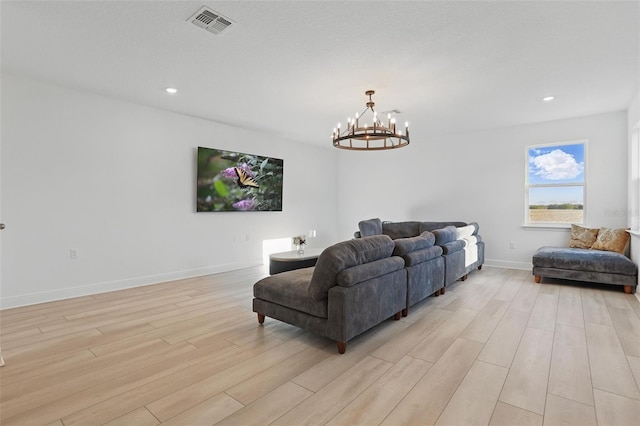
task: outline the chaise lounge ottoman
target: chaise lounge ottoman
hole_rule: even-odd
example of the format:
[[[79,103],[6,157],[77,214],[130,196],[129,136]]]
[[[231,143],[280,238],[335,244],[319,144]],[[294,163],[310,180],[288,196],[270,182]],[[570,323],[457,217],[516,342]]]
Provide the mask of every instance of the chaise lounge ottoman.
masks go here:
[[[552,247],[546,246],[538,249],[533,256],[533,273],[536,283],[540,283],[543,277],[548,277],[591,282],[624,286],[625,293],[636,293],[638,267],[629,258],[622,254],[616,252],[590,249],[567,247]]]

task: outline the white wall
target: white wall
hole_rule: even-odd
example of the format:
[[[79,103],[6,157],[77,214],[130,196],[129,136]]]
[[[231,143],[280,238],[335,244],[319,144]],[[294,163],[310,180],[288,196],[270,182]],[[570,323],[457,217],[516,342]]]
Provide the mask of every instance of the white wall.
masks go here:
[[[627,225],[631,230],[630,257],[636,265],[640,264],[640,92],[638,92],[631,104],[627,112],[628,134],[628,195]],[[635,295],[640,301],[640,291],[636,291]]]
[[[361,219],[375,217],[391,221],[411,220],[448,220],[477,221],[486,244],[486,264],[525,269],[530,269],[532,253],[541,245],[567,245],[569,237],[568,230],[535,229],[523,228],[525,209],[524,203],[525,145],[588,139],[587,226],[592,227],[624,227],[626,220],[623,213],[627,208],[627,138],[626,111],[615,113],[461,134],[424,138],[413,137],[410,146],[393,152],[360,153],[347,151],[339,153],[339,238],[350,237]],[[509,249],[509,242],[514,242],[515,249]]]
[[[637,132],[640,127],[640,91],[634,99],[629,107],[627,114],[628,132],[628,180],[629,184],[628,191],[628,199],[627,226],[634,230],[640,230],[640,161],[637,160],[640,158],[640,143]]]
[[[2,267],[0,305],[4,308],[255,265],[262,262],[262,240],[297,235],[313,228],[319,233],[314,245],[323,246],[333,243],[337,239],[335,151],[282,140],[276,137],[90,94],[10,75],[2,75],[2,153],[1,174],[2,220],[8,225],[2,234]],[[195,213],[195,182],[196,150],[198,146],[232,150],[284,159],[283,212]],[[71,248],[78,250],[78,259],[70,259]]]
[[[637,106],[625,112],[462,134],[424,138],[413,137],[411,146],[396,151],[361,153],[322,148],[282,140],[276,137],[90,94],[10,75],[2,75],[1,172],[2,220],[8,225],[1,238],[2,260],[0,306],[4,308],[226,270],[261,263],[262,239],[290,237],[313,228],[319,232],[313,246],[322,247],[351,237],[359,220],[376,216],[386,220],[449,220],[478,221],[487,246],[487,264],[529,269],[532,253],[541,245],[567,244],[568,231],[524,229],[525,145],[588,139],[588,226],[626,226],[627,194],[628,113],[640,116]],[[195,213],[195,158],[197,145],[283,158],[285,163],[284,212]],[[78,249],[79,258],[69,259],[69,249]]]

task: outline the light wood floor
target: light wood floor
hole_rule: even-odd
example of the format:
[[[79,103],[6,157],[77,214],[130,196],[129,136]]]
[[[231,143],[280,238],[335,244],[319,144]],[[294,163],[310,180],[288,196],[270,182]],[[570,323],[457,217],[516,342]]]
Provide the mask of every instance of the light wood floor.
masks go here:
[[[485,267],[472,273],[467,281],[454,283],[443,296],[430,298],[412,308],[407,318],[387,321],[350,342],[345,355],[338,355],[334,343],[268,317],[261,327],[251,309],[252,285],[267,272],[262,267],[1,311],[1,347],[7,366],[0,368],[1,425],[157,425],[265,424],[288,425],[317,424],[346,425],[467,425],[636,425],[640,424],[640,302],[620,289],[546,281],[536,285],[530,272]]]

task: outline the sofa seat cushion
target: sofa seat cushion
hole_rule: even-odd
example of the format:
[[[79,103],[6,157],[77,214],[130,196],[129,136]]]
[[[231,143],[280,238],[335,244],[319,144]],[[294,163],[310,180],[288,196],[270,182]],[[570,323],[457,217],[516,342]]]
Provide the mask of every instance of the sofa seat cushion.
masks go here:
[[[616,274],[633,276],[637,274],[637,266],[627,257],[619,253],[589,249],[557,247],[540,247],[533,256],[532,262],[534,267],[547,268]]]
[[[314,267],[288,271],[267,277],[257,282],[253,288],[255,298],[260,299],[321,318],[327,318],[328,314],[327,299],[320,301],[314,300],[309,294],[308,289]]]

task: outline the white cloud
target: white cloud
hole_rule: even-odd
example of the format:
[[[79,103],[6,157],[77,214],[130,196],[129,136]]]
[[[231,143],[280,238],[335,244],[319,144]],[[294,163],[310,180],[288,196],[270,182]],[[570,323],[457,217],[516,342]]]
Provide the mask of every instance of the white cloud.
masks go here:
[[[550,152],[530,158],[530,164],[532,162],[534,174],[545,179],[554,180],[573,179],[582,173],[584,169],[584,163],[578,163],[573,156],[559,149],[556,149]]]

